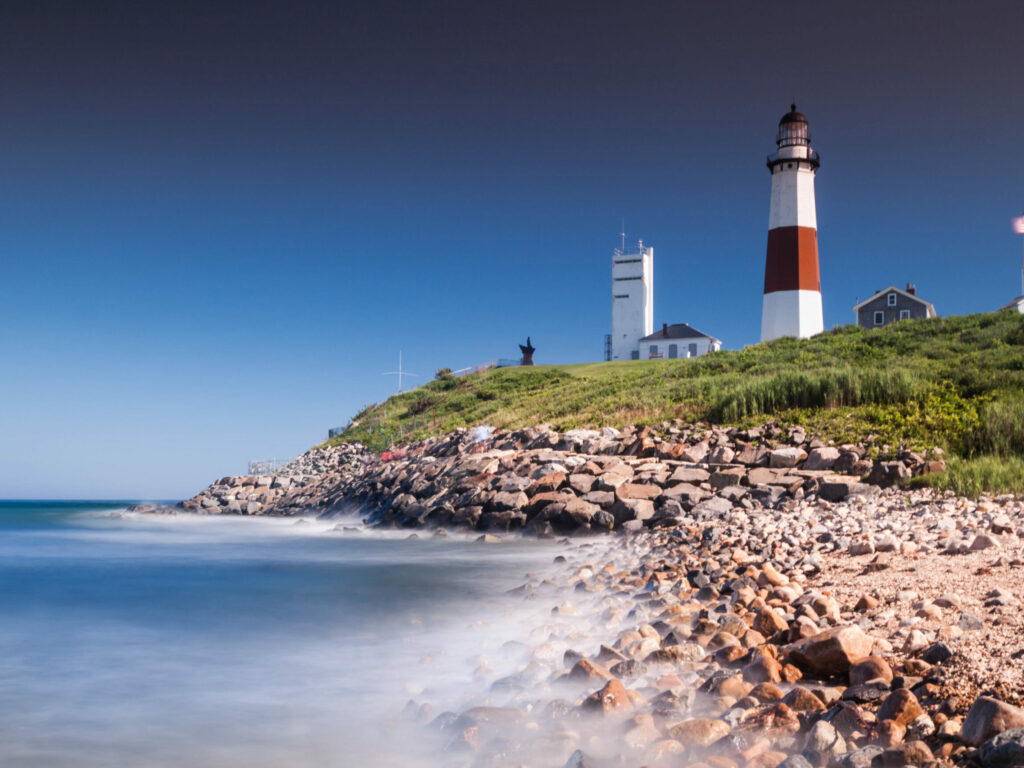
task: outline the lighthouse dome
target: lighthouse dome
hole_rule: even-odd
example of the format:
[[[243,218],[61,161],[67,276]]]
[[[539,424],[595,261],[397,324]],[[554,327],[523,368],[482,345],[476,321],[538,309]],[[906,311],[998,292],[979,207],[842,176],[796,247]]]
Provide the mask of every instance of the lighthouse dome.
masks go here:
[[[776,143],[780,148],[790,146],[809,146],[809,130],[807,118],[801,113],[796,110],[796,104],[791,104],[791,110],[780,119],[778,134]]]
[[[806,124],[808,122],[806,116],[797,110],[795,104],[791,104],[791,110],[782,117],[779,122],[779,126],[789,123],[796,123],[798,122]]]

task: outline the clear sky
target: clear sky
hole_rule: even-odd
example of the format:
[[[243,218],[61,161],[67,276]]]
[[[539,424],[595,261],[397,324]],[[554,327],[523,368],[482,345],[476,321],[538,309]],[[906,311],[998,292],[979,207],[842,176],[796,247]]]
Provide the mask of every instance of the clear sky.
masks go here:
[[[45,2],[3,3],[0,25],[0,497],[180,498],[218,477],[243,472],[248,459],[298,455],[364,406],[392,393],[399,349],[420,383],[442,366],[457,368],[518,353],[517,344],[531,335],[538,363],[600,360],[610,323],[610,261],[623,217],[628,235],[655,246],[655,323],[688,322],[736,349],[758,340],[770,179],[765,165],[779,119],[793,99],[807,116],[822,163],[816,184],[825,327],[851,322],[853,303],[890,284],[913,282],[942,315],[989,311],[1020,294],[1021,243],[1009,223],[1024,207],[1024,4],[1017,2],[782,3],[750,2],[300,2]]]

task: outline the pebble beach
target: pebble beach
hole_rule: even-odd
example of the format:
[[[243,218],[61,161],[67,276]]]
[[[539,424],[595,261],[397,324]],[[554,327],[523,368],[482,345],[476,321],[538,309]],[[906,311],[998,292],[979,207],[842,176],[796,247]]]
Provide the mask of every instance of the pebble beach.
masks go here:
[[[312,508],[324,516],[355,506],[371,525],[410,530],[410,536],[476,535],[481,545],[500,548],[509,536],[566,537],[550,571],[526,577],[511,594],[533,615],[544,616],[529,631],[530,642],[512,638],[496,657],[466,658],[467,695],[453,707],[415,689],[394,728],[431,746],[429,764],[463,766],[697,766],[709,768],[818,768],[946,764],[998,766],[1024,765],[1024,657],[1019,578],[1024,552],[1024,502],[1011,496],[967,500],[926,488],[907,490],[899,480],[940,470],[941,452],[872,460],[872,445],[829,446],[777,425],[745,431],[670,424],[661,429],[560,433],[547,428],[475,436],[469,431],[408,448],[385,462],[352,445],[321,449],[301,458],[284,479],[223,478],[179,509],[209,514],[292,514]],[[244,489],[266,490],[258,502]]]

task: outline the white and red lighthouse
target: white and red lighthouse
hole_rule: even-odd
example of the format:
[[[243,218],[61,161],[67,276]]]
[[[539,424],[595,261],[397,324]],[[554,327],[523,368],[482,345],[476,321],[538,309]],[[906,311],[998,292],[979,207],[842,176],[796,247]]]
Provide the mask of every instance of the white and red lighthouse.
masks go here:
[[[811,148],[807,118],[794,106],[779,122],[776,153],[769,156],[767,164],[772,176],[771,196],[761,331],[761,342],[785,336],[805,338],[824,331],[818,256],[814,180],[819,164],[818,154]]]

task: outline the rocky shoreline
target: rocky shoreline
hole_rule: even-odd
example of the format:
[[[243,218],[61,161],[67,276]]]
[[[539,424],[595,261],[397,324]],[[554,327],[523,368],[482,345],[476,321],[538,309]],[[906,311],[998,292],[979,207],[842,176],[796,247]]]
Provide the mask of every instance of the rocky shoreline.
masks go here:
[[[354,443],[311,450],[273,475],[224,477],[178,507],[199,514],[329,514],[361,508],[371,524],[410,527],[436,525],[498,532],[521,530],[537,534],[595,532],[675,525],[681,515],[697,507],[722,514],[734,506],[772,508],[809,497],[838,502],[850,496],[870,496],[906,477],[945,469],[941,457],[905,452],[892,461],[871,460],[872,443],[829,446],[797,427],[783,431],[776,423],[745,430],[668,423],[653,427],[559,432],[544,426],[509,432],[463,429],[379,456]]]
[[[406,709],[417,733],[435,741],[448,766],[697,766],[701,768],[856,768],[943,764],[1000,768],[1024,764],[1024,627],[1018,585],[1024,558],[1024,502],[1012,497],[972,500],[895,487],[898,479],[941,469],[941,457],[907,453],[892,461],[871,460],[872,445],[826,446],[795,429],[728,430],[671,424],[655,429],[557,432],[543,427],[507,433],[458,432],[381,458],[354,444],[311,451],[278,476],[224,478],[177,508],[205,514],[363,514],[369,524],[402,528],[469,528],[496,542],[493,532],[520,531],[541,536],[617,532],[618,536],[568,538],[555,576],[531,579],[515,592],[525,601],[551,601],[550,621],[537,628],[538,643],[518,649],[516,672],[491,681],[487,693],[458,711],[435,713],[429,701],[415,701]]]

